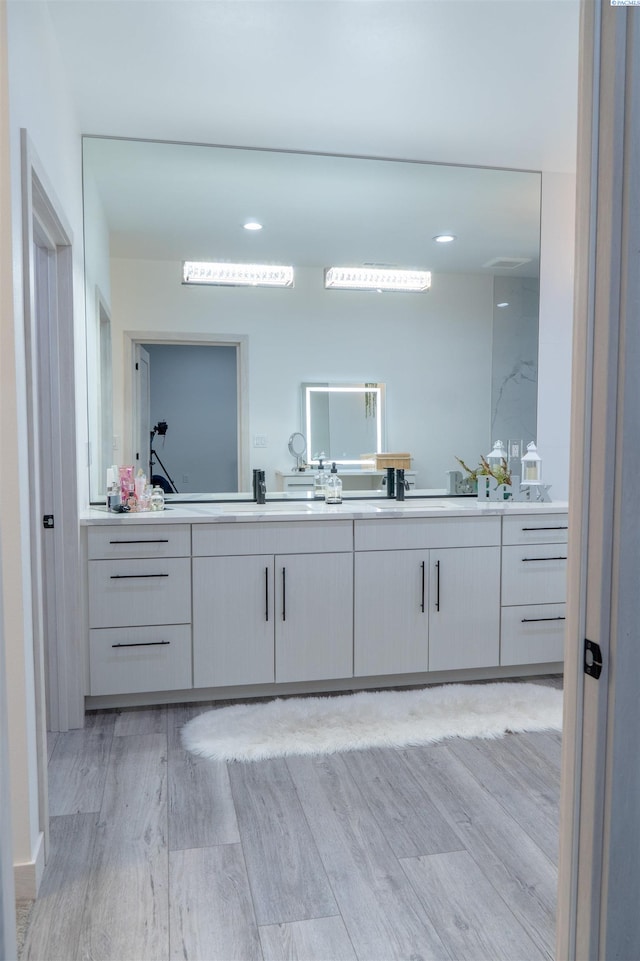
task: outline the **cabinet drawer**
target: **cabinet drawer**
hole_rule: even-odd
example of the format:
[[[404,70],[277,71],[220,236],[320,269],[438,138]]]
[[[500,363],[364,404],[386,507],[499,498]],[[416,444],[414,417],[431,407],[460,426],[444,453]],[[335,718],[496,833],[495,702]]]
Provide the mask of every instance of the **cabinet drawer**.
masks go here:
[[[170,625],[172,626],[101,629],[90,630],[90,695],[120,694],[170,690],[187,689],[192,688],[191,645],[191,631],[189,625]]]
[[[193,556],[215,556],[249,554],[270,554],[317,553],[351,551],[353,544],[353,527],[351,520],[323,521],[306,520],[302,521],[276,522],[271,521],[209,524],[193,525]]]
[[[431,517],[415,517],[404,519],[389,518],[385,519],[357,520],[354,525],[355,550],[383,550],[461,547],[500,546],[500,518],[496,516],[490,517],[451,517],[447,518]]]
[[[561,543],[567,541],[568,531],[568,514],[537,514],[530,515],[504,516],[503,521],[503,545]]]
[[[501,649],[500,664],[504,666],[562,661],[564,656],[565,604],[549,604],[503,608],[501,618]]]
[[[190,623],[191,617],[190,558],[167,558],[166,559],[110,560],[89,561],[89,615],[90,627],[108,627]]]
[[[99,559],[145,557],[185,557],[190,555],[190,525],[157,524],[149,523],[140,521],[109,526],[94,526],[88,528],[88,559]]]
[[[565,544],[548,545],[510,546],[502,549],[502,605],[513,605],[555,603],[563,603],[566,598],[566,562],[567,548]]]

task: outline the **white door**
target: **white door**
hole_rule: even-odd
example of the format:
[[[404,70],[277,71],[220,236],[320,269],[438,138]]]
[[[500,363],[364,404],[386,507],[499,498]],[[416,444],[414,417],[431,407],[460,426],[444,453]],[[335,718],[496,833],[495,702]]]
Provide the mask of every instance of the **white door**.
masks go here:
[[[308,555],[277,555],[275,560],[276,606],[276,682],[350,677],[353,673],[353,562],[351,553],[328,553]]]
[[[475,548],[450,548],[430,551],[429,628],[429,671],[435,671],[499,665],[500,595],[500,547],[479,547]]]
[[[426,671],[428,667],[428,574],[429,552],[425,550],[386,550],[355,553],[354,676],[394,674]]]
[[[193,558],[193,635],[194,687],[237,685],[274,682],[274,630],[275,618],[273,580],[274,561],[272,555],[249,555]]]
[[[148,351],[140,344],[135,344],[133,380],[134,388],[133,394],[134,410],[134,445],[133,449],[134,459],[134,474],[141,468],[150,480],[151,476],[150,459],[150,436],[151,432],[150,413],[150,357]]]

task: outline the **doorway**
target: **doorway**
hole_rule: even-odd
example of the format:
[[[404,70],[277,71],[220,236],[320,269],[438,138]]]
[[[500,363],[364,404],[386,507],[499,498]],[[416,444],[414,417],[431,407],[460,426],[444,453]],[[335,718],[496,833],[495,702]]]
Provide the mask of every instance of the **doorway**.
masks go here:
[[[249,475],[247,337],[243,335],[191,334],[170,335],[150,331],[146,332],[125,332],[130,363],[125,363],[125,371],[130,371],[130,380],[125,385],[125,397],[130,397],[132,416],[132,464],[166,481],[165,490],[187,494],[232,492],[251,489]]]

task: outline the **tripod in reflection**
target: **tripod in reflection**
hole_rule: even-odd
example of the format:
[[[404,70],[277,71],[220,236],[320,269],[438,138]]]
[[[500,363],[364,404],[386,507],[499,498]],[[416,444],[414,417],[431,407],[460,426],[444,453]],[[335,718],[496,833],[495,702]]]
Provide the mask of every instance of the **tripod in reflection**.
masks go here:
[[[162,487],[164,493],[179,493],[179,492],[160,457],[155,450],[153,444],[156,435],[164,437],[168,429],[168,425],[166,421],[159,421],[153,428],[150,433],[149,477],[150,484]],[[154,475],[154,464],[157,461],[165,475],[158,474]]]

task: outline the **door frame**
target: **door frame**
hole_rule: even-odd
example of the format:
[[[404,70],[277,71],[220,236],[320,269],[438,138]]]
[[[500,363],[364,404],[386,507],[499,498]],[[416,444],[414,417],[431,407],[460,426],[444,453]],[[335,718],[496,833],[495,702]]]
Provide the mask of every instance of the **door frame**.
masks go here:
[[[249,414],[249,377],[248,364],[249,342],[248,335],[239,334],[184,332],[171,334],[165,331],[124,331],[124,411],[134,411],[134,389],[133,376],[136,345],[145,344],[204,346],[234,346],[236,351],[237,395],[237,447],[238,469],[238,491],[251,490]],[[129,449],[132,459],[136,448],[135,427],[135,418],[131,417],[128,433],[129,439]]]
[[[78,598],[80,575],[75,398],[73,264],[73,234],[25,129],[21,129],[25,356],[27,380],[27,439],[29,466],[30,529],[34,660],[36,677],[36,716],[41,830],[47,830],[46,774],[47,756],[46,733],[48,712],[50,729],[58,732],[84,726],[84,648],[81,610]],[[56,281],[54,301],[40,329],[36,296],[36,268],[33,250],[37,223],[39,236],[49,237]],[[48,638],[49,658],[56,667],[48,704],[45,689],[44,583],[53,584],[57,600],[55,636]],[[45,390],[57,433],[49,445],[51,477],[42,478],[40,407]],[[46,532],[54,548],[45,560],[41,542],[43,513],[54,513],[55,529]],[[41,383],[40,354],[43,349],[49,353],[48,384]],[[51,494],[43,503],[43,489]]]
[[[609,0],[581,0],[581,55],[577,193],[575,310],[569,527],[569,569],[558,905],[557,958],[587,960],[636,957],[640,936],[637,896],[640,874],[634,841],[640,821],[640,771],[636,734],[640,721],[637,678],[640,674],[640,652],[637,642],[640,519],[637,508],[637,478],[640,471],[640,331],[638,327],[640,280],[637,263],[640,235],[640,10],[611,6]],[[602,671],[598,679],[583,670],[584,638],[601,645]]]

